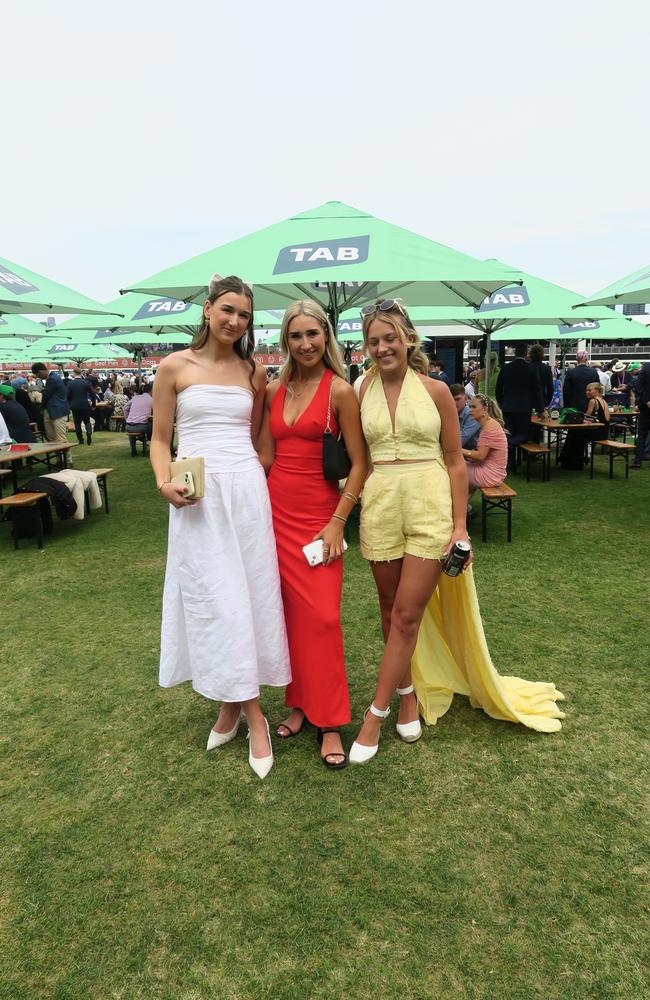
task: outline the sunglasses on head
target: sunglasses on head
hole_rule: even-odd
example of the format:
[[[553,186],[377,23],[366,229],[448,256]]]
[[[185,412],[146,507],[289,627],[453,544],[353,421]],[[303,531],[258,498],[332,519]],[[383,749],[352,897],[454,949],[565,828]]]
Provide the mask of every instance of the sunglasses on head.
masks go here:
[[[383,312],[387,312],[397,308],[405,318],[408,318],[408,314],[402,302],[398,299],[384,299],[373,304],[369,304],[361,308],[360,313],[362,318],[371,315],[378,311]]]

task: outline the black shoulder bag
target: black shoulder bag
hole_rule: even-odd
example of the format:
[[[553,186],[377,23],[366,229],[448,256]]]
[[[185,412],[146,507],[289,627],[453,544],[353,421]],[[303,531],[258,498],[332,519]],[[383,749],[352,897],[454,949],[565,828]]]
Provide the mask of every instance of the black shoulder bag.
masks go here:
[[[322,461],[324,478],[331,481],[337,481],[347,478],[351,468],[351,464],[342,435],[337,438],[333,435],[330,424],[331,414],[332,386],[334,380],[333,377],[330,383],[326,425],[323,436]]]

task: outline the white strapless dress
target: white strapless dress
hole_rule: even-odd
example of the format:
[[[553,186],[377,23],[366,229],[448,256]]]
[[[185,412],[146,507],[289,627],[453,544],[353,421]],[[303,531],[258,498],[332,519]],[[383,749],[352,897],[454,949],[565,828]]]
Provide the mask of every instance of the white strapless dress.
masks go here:
[[[250,424],[253,399],[251,391],[242,388],[201,384],[190,386],[177,395],[178,457],[203,456],[205,460],[205,496],[193,506],[177,509],[170,507],[168,550],[162,617],[160,683],[165,688],[190,680],[195,691],[210,699],[233,702],[258,698],[261,685],[286,686],[291,677],[274,535],[266,478],[251,441]]]

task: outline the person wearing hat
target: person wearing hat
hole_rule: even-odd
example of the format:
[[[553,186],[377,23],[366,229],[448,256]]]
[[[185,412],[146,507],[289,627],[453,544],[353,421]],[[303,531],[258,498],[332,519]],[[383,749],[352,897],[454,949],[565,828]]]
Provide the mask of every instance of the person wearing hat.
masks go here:
[[[619,398],[621,403],[626,404],[629,396],[632,378],[628,370],[625,362],[618,360],[611,366],[611,394],[615,394],[619,397],[625,397],[625,399]]]
[[[16,443],[33,443],[35,439],[29,424],[28,415],[23,406],[15,400],[15,390],[10,386],[2,384],[0,388],[0,410],[10,436]]]

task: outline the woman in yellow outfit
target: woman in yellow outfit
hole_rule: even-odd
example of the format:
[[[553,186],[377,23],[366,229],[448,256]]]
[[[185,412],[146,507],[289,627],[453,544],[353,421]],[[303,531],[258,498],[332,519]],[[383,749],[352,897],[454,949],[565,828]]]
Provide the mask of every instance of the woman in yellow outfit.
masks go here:
[[[454,693],[468,695],[473,706],[482,708],[492,717],[521,723],[544,732],[560,730],[562,714],[555,703],[564,697],[553,685],[500,676],[492,665],[484,636],[471,568],[453,579],[441,573],[443,557],[456,541],[470,542],[466,531],[467,475],[462,455],[457,410],[446,384],[426,377],[428,366],[405,308],[398,300],[384,300],[363,310],[364,343],[374,365],[360,388],[361,416],[372,468],[363,493],[360,535],[362,555],[370,561],[378,592],[385,645],[375,695],[349,754],[350,763],[365,763],[377,753],[381,725],[396,689],[401,698],[396,731],[404,741],[414,742],[421,736],[420,715],[431,725],[448,710]]]

